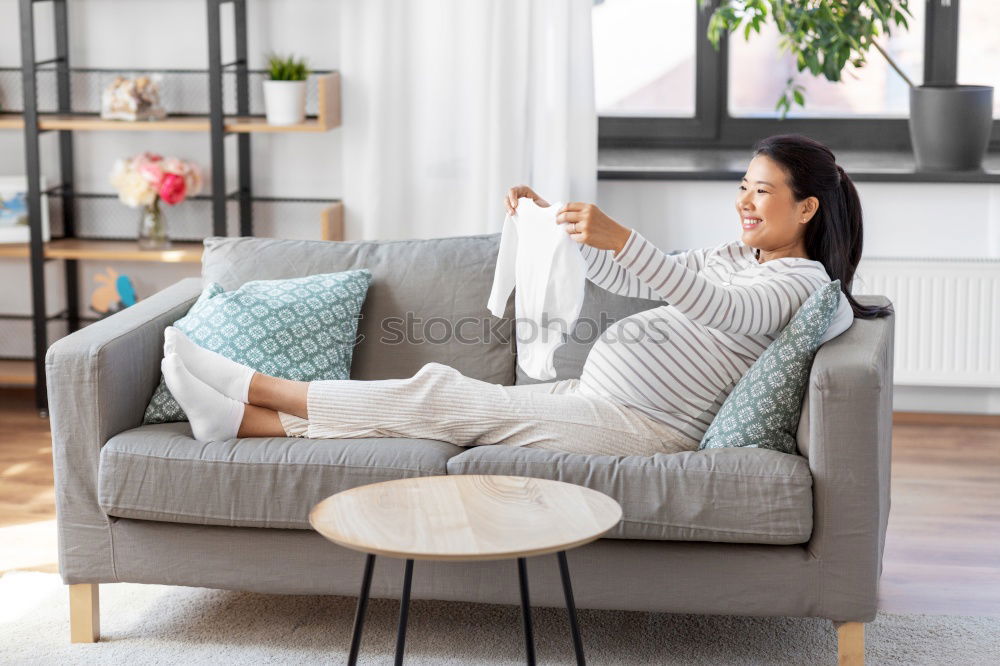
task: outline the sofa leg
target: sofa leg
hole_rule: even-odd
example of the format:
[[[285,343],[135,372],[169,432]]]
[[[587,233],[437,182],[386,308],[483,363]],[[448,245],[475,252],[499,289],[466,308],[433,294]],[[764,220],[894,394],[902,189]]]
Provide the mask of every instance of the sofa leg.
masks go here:
[[[70,630],[72,643],[90,643],[97,642],[100,637],[99,584],[71,584],[69,588],[70,612]]]
[[[838,636],[838,666],[863,666],[865,660],[864,637],[864,622],[835,622]]]

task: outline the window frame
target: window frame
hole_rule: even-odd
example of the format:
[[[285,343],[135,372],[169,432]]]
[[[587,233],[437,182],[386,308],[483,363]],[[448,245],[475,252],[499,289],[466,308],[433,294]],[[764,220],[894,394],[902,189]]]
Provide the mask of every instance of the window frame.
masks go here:
[[[836,149],[911,151],[908,119],[904,118],[756,118],[732,117],[728,110],[728,32],[721,35],[718,52],[707,39],[708,20],[720,0],[713,0],[696,10],[695,69],[695,113],[693,117],[598,116],[598,147],[672,147],[739,148],[751,145],[761,137],[782,133],[800,133],[808,135]],[[923,82],[953,85],[957,80],[959,0],[926,0]],[[994,119],[989,150],[1000,149],[1000,119]]]

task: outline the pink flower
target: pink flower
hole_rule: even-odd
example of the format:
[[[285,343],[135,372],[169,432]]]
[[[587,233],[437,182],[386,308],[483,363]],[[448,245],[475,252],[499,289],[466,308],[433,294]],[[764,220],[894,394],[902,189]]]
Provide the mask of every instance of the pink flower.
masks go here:
[[[184,162],[176,157],[170,157],[165,159],[164,159],[161,166],[164,171],[169,173],[182,174],[184,167]]]
[[[163,178],[159,188],[159,195],[162,200],[168,204],[173,205],[181,202],[185,199],[186,193],[186,184],[184,178],[177,174],[167,173]]]
[[[142,161],[139,165],[137,170],[142,177],[155,187],[159,186],[164,175],[164,171],[156,161]]]

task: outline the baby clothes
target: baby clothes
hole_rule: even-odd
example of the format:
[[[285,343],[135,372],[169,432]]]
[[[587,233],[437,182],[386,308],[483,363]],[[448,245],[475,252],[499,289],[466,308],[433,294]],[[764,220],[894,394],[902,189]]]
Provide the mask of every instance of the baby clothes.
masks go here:
[[[583,303],[586,275],[586,264],[578,245],[555,219],[563,204],[559,202],[543,209],[528,198],[520,198],[515,216],[508,215],[504,221],[492,288],[487,307],[494,316],[502,317],[511,290],[515,288],[515,328],[518,364],[528,376],[541,380],[550,380],[556,377],[553,354],[563,343],[563,333],[571,333]]]

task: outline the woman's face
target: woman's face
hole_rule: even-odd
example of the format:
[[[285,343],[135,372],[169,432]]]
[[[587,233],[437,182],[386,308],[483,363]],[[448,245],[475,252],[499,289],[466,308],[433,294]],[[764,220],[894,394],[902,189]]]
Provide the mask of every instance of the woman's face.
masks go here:
[[[805,225],[814,214],[818,206],[818,198],[809,197],[800,202],[795,201],[792,191],[786,180],[786,173],[775,161],[764,155],[756,155],[751,161],[744,177],[738,187],[736,205],[742,230],[742,243],[765,252],[796,253],[788,256],[805,256],[803,240]]]

